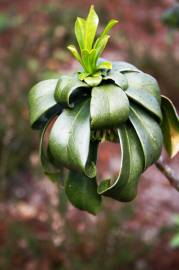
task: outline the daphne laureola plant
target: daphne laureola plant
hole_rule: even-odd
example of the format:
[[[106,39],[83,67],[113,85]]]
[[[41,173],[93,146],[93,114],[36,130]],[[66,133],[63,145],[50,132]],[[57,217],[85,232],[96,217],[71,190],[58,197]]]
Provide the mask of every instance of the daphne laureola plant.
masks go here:
[[[117,20],[111,20],[97,39],[95,39],[99,19],[92,5],[86,19],[77,18],[75,25],[75,33],[80,51],[72,44],[67,47],[73,55],[81,64],[81,69],[73,75],[60,75],[58,79],[51,79],[40,82],[30,89],[29,97],[30,119],[32,128],[41,130],[40,157],[44,172],[52,179],[64,184],[64,189],[68,198],[73,205],[80,209],[96,214],[100,208],[102,196],[106,196],[122,202],[132,201],[136,196],[139,179],[142,173],[151,165],[157,161],[161,153],[163,144],[170,156],[174,156],[179,150],[179,118],[177,112],[172,103],[167,97],[160,95],[160,90],[156,80],[151,76],[143,72],[133,65],[119,61],[112,62],[105,60],[100,57],[109,39],[109,31],[117,22]],[[120,143],[122,155],[119,176],[115,179],[104,179],[98,184],[96,180],[96,166],[98,145],[105,140]],[[62,175],[64,168],[68,169],[63,182]]]

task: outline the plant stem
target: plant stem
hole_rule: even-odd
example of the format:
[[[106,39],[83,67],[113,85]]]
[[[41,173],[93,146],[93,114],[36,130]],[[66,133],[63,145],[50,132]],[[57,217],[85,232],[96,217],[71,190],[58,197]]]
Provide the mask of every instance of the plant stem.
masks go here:
[[[168,165],[164,163],[164,161],[162,157],[160,157],[158,161],[155,164],[156,166],[161,172],[168,180],[173,187],[178,191],[179,191],[179,178]]]

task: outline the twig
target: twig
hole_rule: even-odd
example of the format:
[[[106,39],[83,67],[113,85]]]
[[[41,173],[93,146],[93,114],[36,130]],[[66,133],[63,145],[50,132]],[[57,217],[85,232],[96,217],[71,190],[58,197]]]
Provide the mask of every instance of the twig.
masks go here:
[[[161,172],[169,181],[172,186],[178,191],[179,191],[179,178],[168,165],[165,164],[163,159],[161,156],[158,161],[155,164],[156,166]]]

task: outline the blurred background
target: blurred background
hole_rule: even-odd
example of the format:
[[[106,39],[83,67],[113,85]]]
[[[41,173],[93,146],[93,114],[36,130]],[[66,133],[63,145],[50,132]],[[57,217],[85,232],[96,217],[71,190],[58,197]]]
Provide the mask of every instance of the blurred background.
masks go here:
[[[105,270],[174,270],[179,268],[179,195],[169,184],[163,175],[153,166],[146,171],[141,178],[138,196],[132,203],[124,204],[113,201],[109,199],[104,199],[102,211],[96,216],[92,216],[74,208],[67,201],[63,191],[58,189],[58,185],[51,182],[44,175],[40,166],[38,155],[39,133],[30,129],[28,113],[27,98],[29,89],[40,80],[57,77],[62,73],[69,73],[78,68],[78,64],[71,57],[65,46],[74,41],[74,33],[73,26],[77,16],[85,17],[92,2],[87,0],[30,0],[0,0],[0,270],[12,270],[97,270],[101,267]],[[111,34],[112,37],[104,55],[108,60],[123,60],[128,61],[154,76],[158,80],[162,93],[168,95],[179,109],[179,33],[177,24],[168,26],[161,21],[161,15],[177,2],[170,0],[109,0],[94,0],[95,7],[101,22],[100,29],[112,18],[119,19],[120,23],[115,27]],[[120,158],[120,151],[116,145],[106,143],[101,145],[98,164],[100,177],[118,174]],[[165,155],[165,160],[179,175],[179,154],[171,160]]]

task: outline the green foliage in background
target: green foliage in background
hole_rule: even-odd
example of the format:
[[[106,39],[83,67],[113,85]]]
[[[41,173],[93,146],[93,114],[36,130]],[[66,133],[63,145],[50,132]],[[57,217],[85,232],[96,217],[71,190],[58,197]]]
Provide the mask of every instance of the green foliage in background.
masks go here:
[[[163,23],[170,27],[177,29],[179,28],[179,4],[176,4],[166,10],[162,15],[161,19]]]
[[[72,204],[80,209],[96,214],[100,209],[102,196],[107,196],[119,201],[126,202],[133,200],[137,193],[138,182],[141,174],[160,157],[163,144],[170,155],[174,156],[178,151],[179,139],[179,118],[174,106],[169,99],[160,95],[160,90],[156,80],[151,76],[143,72],[131,64],[124,62],[110,62],[99,58],[106,44],[109,37],[107,33],[117,21],[111,20],[99,38],[94,41],[98,23],[98,18],[92,5],[87,20],[78,18],[75,25],[75,33],[80,47],[81,55],[77,52],[75,47],[71,45],[68,47],[73,54],[80,63],[83,69],[72,75],[63,75],[56,79],[51,79],[40,82],[31,89],[29,95],[30,120],[32,128],[41,130],[40,156],[42,165],[45,173],[54,180],[61,181],[61,172],[67,167],[68,174],[64,182],[66,194]],[[120,143],[122,152],[120,171],[119,176],[115,179],[103,179],[98,186],[96,179],[96,164],[98,145],[105,140]]]

